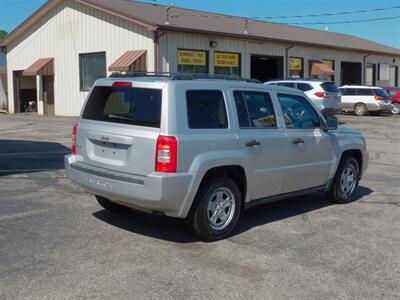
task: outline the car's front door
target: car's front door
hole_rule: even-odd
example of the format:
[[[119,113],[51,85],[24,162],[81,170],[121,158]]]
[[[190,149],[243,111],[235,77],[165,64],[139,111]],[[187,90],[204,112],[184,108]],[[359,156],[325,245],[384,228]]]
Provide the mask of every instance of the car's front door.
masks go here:
[[[238,118],[238,134],[240,151],[244,152],[244,157],[246,157],[242,163],[246,166],[248,190],[251,191],[250,199],[252,200],[264,198],[282,193],[285,175],[285,140],[283,131],[278,125],[274,107],[270,93],[258,90],[233,90],[230,95],[233,97]]]
[[[321,127],[321,120],[319,115],[306,98],[298,94],[282,93],[278,93],[277,95],[283,114],[286,127],[284,131],[286,138],[287,160],[287,170],[284,188],[285,193],[293,192],[321,186],[326,184],[333,161],[333,137],[329,132],[325,132]]]

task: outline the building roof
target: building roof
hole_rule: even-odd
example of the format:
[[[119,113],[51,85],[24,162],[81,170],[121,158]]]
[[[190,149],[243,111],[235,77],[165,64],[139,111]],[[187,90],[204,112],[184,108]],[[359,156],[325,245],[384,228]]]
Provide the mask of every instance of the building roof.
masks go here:
[[[355,50],[370,53],[379,53],[400,56],[400,49],[387,46],[354,36],[299,27],[253,20],[244,18],[175,7],[171,7],[167,12],[167,6],[124,0],[73,0],[103,11],[107,13],[121,17],[146,26],[151,30],[168,30],[218,35],[251,39],[278,41],[287,43],[302,44],[332,48]],[[12,32],[0,45],[4,47],[12,40],[23,31],[25,26],[28,28],[30,19],[41,15],[44,10],[51,8],[53,5],[61,0],[49,0],[46,4]]]

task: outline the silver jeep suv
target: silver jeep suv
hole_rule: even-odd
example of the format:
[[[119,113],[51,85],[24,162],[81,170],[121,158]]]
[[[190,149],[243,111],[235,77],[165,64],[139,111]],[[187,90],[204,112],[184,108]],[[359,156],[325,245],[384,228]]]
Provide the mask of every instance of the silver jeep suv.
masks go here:
[[[337,127],[337,121],[333,117],[326,120],[302,92],[294,89],[246,82],[239,80],[199,79],[189,76],[131,76],[98,79],[87,99],[78,122],[74,127],[72,154],[65,157],[66,170],[73,181],[95,195],[101,206],[112,211],[129,208],[186,219],[195,234],[203,240],[210,241],[227,237],[233,230],[243,209],[259,204],[320,191],[326,191],[330,199],[338,204],[353,200],[358,183],[368,164],[368,155],[364,138],[358,130]]]

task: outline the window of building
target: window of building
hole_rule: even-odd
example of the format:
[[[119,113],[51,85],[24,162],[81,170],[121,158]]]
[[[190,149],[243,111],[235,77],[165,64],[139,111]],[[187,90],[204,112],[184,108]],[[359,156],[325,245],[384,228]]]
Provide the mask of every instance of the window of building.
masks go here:
[[[81,91],[89,91],[97,79],[102,78],[107,76],[106,69],[106,52],[98,52],[100,53],[79,54],[80,64],[80,87]]]
[[[222,91],[218,90],[189,90],[186,94],[187,109],[189,128],[194,129],[209,129],[228,128],[228,124],[225,104],[224,97]]]
[[[334,71],[335,71],[335,61],[333,60],[322,60],[323,64],[324,64]],[[332,81],[335,81],[335,77],[336,76],[332,75],[330,77],[329,75],[329,79]]]
[[[376,64],[372,64],[368,63],[367,65],[366,63],[366,82],[365,80],[366,85],[373,86],[377,85],[376,84]]]
[[[277,123],[275,114],[271,98],[269,94],[265,92],[247,91],[235,91],[234,95],[237,111],[239,122],[239,126],[242,128],[267,128],[276,127]]]
[[[289,77],[292,78],[303,78],[304,74],[304,62],[303,58],[290,57],[288,61],[289,69]]]
[[[178,49],[178,64],[177,68],[178,72],[184,72],[204,74],[208,73],[208,51],[192,50],[188,50]]]
[[[398,66],[392,65],[390,67],[389,84],[389,85],[393,87],[398,86]]]
[[[221,75],[239,76],[241,75],[240,68],[240,54],[238,53],[219,52],[215,52],[214,55],[214,74]]]
[[[303,96],[284,94],[278,94],[278,98],[281,105],[284,116],[285,121],[287,129],[312,129],[320,127],[320,120],[318,115],[307,100]]]

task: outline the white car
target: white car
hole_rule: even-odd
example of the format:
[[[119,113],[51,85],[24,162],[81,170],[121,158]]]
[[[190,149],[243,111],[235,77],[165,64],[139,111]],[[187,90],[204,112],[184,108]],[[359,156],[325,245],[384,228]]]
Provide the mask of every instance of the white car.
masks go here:
[[[378,115],[384,111],[392,111],[392,106],[390,98],[383,88],[371,86],[345,85],[340,88],[342,95],[342,106],[343,110],[348,111],[354,111],[355,115],[362,116],[369,114],[373,114]]]
[[[341,110],[341,103],[340,92],[335,83],[335,82],[327,80],[319,79],[286,79],[284,80],[279,80],[266,82],[265,84],[289,87],[298,89],[304,92],[313,103],[314,103],[324,116],[330,116],[340,114]]]

